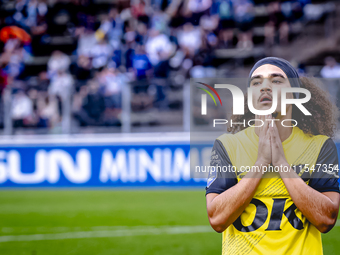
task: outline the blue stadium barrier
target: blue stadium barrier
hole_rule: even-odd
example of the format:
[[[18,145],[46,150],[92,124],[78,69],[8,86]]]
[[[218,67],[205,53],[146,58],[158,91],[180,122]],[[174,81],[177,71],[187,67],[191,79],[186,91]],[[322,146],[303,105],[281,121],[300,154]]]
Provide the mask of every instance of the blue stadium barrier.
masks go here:
[[[2,140],[0,146],[0,187],[6,188],[13,187],[132,187],[155,186],[195,186],[200,187],[205,186],[205,179],[190,179],[190,164],[189,157],[190,145],[187,137],[178,137],[166,135],[161,138],[156,135],[150,136],[144,135],[136,137],[101,136],[64,138],[38,139],[23,138],[15,140]],[[207,149],[212,150],[208,145]]]

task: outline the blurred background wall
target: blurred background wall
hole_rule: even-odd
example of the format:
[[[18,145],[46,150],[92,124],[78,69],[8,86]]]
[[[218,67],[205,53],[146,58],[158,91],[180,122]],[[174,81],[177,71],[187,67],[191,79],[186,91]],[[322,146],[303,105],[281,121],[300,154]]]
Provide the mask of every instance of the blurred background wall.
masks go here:
[[[0,88],[1,92],[0,109],[0,187],[45,186],[107,186],[174,185],[205,186],[205,181],[191,179],[189,171],[190,125],[204,125],[204,122],[190,123],[190,78],[211,78],[246,77],[255,61],[267,56],[278,56],[289,60],[298,70],[301,75],[314,76],[328,79],[325,87],[330,93],[334,102],[338,104],[340,71],[340,5],[338,1],[296,0],[283,1],[249,0],[87,0],[22,0],[18,1],[2,0],[0,10]],[[209,150],[212,142],[207,142],[199,152],[199,158]]]

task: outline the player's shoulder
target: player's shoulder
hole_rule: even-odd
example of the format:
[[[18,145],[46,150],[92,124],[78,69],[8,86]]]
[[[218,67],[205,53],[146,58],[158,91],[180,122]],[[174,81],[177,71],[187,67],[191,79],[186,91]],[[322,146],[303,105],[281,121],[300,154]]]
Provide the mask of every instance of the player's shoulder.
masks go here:
[[[319,144],[320,147],[324,145],[327,141],[327,144],[334,144],[334,142],[329,136],[325,135],[320,135],[322,134],[317,135],[313,135],[304,133],[300,128],[296,127],[295,126],[294,131],[296,131],[297,136],[301,139],[296,139],[298,140],[302,139],[308,142],[312,142],[311,141],[315,144]]]
[[[216,138],[215,142],[218,141],[224,143],[225,143],[234,139],[234,134],[225,133]]]
[[[322,160],[326,158],[334,157],[337,157],[337,147],[333,139],[326,135],[315,135],[305,134],[301,129],[297,129],[299,135],[295,141],[297,148],[300,144],[304,144],[307,148],[314,148],[312,149],[317,151],[316,152],[318,156],[318,161]]]
[[[252,135],[252,133],[250,129],[248,128],[245,129],[240,131],[234,134],[229,133],[225,133],[216,138],[215,142],[223,144],[226,147],[231,147],[236,146],[242,142],[242,140],[248,140]]]
[[[332,138],[323,135],[319,137],[321,145],[320,152],[319,156],[324,155],[328,155],[332,154],[332,153],[337,155],[337,147],[335,143]]]

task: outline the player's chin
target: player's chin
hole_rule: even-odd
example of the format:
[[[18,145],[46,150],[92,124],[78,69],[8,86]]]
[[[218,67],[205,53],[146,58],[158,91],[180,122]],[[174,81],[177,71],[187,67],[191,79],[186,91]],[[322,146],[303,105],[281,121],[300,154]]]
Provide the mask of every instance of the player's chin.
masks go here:
[[[255,107],[255,109],[262,110],[267,110],[271,108],[272,104],[271,102],[269,103],[261,103]]]

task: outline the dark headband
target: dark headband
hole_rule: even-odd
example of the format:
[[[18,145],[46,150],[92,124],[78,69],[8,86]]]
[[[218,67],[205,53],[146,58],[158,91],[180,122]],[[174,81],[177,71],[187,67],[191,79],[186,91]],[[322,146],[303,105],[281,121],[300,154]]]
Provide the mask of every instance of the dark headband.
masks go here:
[[[250,79],[254,71],[259,67],[266,64],[270,64],[278,67],[283,70],[283,71],[287,76],[289,80],[291,87],[300,87],[300,82],[299,75],[295,68],[286,60],[281,58],[273,57],[267,57],[258,61],[253,67],[250,72],[249,77],[248,86],[250,86]],[[299,98],[299,93],[295,91],[294,96],[295,98]]]

